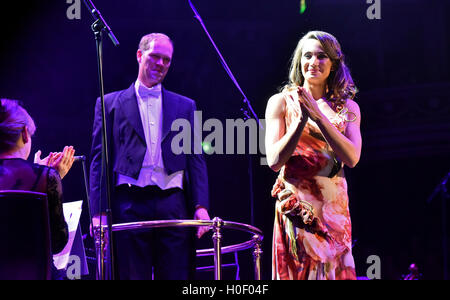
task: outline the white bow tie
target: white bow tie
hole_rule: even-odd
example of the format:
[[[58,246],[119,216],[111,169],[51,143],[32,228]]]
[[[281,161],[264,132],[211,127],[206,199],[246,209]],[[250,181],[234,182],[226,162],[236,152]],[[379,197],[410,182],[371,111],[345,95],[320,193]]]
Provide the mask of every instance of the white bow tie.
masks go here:
[[[159,85],[157,85],[151,88],[148,88],[141,84],[140,83],[138,91],[140,96],[142,97],[146,97],[150,96],[157,97],[161,94],[161,86]]]

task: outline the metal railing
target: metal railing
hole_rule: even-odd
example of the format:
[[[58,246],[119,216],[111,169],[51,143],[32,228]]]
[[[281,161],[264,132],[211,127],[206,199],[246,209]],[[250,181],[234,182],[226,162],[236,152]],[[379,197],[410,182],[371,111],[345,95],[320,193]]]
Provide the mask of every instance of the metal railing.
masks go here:
[[[261,280],[261,263],[263,234],[261,230],[253,226],[241,223],[225,221],[217,217],[211,220],[167,220],[145,221],[117,224],[112,224],[112,231],[115,232],[133,230],[137,230],[166,227],[193,227],[210,226],[213,233],[212,238],[214,247],[210,249],[203,249],[197,250],[197,256],[205,256],[214,255],[214,266],[215,280],[222,280],[222,262],[221,257],[222,253],[227,253],[241,251],[253,248],[254,271],[256,280]],[[107,240],[106,234],[107,230],[106,226],[98,226],[94,228],[94,233],[96,249],[98,278],[102,280],[106,279],[106,273],[105,268],[108,262],[106,258]],[[251,239],[242,243],[222,247],[222,229],[226,228],[247,232],[253,235]]]

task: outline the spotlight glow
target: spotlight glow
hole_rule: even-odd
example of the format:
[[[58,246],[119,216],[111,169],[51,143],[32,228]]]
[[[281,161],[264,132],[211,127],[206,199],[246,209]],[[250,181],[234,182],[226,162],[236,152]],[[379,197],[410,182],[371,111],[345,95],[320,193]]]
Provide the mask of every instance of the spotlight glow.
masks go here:
[[[205,153],[209,153],[209,152],[211,149],[211,144],[206,142],[202,142],[202,146],[203,150]]]
[[[306,10],[306,0],[301,0],[300,3],[300,14],[303,14]]]

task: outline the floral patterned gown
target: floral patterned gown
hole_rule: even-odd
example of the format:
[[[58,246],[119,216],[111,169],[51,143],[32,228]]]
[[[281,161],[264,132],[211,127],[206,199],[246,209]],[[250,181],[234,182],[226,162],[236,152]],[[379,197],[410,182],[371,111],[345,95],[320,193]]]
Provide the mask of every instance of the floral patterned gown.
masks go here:
[[[347,185],[342,166],[336,159],[332,150],[321,133],[315,122],[309,119],[303,131],[298,144],[293,154],[281,170],[272,191],[272,196],[277,197],[274,226],[272,265],[272,278],[301,280],[306,279],[356,279],[354,260],[351,251],[352,242],[351,237],[351,223],[348,205]],[[316,102],[323,114],[343,133],[346,127],[345,115],[335,112],[324,100],[320,99]],[[286,107],[286,132],[294,119],[302,115],[298,100],[294,101],[285,95]],[[312,206],[312,216],[305,223],[300,212]],[[282,195],[287,193],[292,196],[283,199]],[[299,98],[293,93],[294,99]]]

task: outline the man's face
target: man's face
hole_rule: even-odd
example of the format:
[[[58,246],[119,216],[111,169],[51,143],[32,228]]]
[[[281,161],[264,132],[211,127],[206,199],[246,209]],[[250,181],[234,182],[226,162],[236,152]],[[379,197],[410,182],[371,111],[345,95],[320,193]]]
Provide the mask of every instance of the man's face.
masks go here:
[[[161,39],[156,39],[150,42],[148,50],[143,50],[139,49],[137,52],[137,58],[139,65],[139,79],[142,83],[148,87],[152,87],[162,82],[164,79],[170,67],[173,53],[173,47],[170,41],[164,38],[159,38]]]

